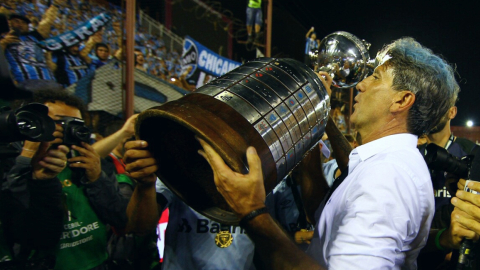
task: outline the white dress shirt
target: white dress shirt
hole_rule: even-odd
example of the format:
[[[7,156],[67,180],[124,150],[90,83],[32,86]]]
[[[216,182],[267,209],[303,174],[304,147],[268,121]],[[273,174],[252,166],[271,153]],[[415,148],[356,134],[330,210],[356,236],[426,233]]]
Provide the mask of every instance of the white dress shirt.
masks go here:
[[[317,223],[314,236],[307,252],[322,265],[331,269],[416,269],[416,259],[421,249],[426,243],[434,210],[433,188],[428,170],[423,158],[416,147],[417,136],[409,134],[396,134],[373,141],[354,149],[349,156],[349,174],[343,182],[334,192],[326,204],[322,203],[316,214]]]

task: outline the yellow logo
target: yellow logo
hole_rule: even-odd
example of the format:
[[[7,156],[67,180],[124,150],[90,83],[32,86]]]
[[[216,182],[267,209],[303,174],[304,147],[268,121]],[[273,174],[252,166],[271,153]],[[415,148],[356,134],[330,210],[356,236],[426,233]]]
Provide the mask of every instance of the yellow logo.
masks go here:
[[[225,248],[231,245],[233,241],[233,237],[231,233],[228,231],[221,231],[216,235],[215,239],[215,243],[218,247],[223,248]]]

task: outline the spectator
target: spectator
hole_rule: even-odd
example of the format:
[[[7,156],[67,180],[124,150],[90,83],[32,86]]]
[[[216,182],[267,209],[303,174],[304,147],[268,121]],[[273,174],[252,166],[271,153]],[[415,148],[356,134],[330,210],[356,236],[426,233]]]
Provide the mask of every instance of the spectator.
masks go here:
[[[87,64],[91,64],[93,69],[97,69],[106,64],[110,60],[111,54],[110,47],[106,44],[102,42],[104,33],[103,29],[102,29],[90,37],[86,43],[84,48],[80,53],[82,57],[86,62]],[[118,23],[113,23],[113,28],[115,33],[121,33],[120,26]],[[92,48],[95,48],[95,59],[89,58],[89,53],[91,52]],[[117,42],[121,42],[121,37],[117,38]]]
[[[144,55],[142,51],[138,49],[136,49],[134,50],[135,58],[135,68],[142,71],[147,72],[147,71],[144,64],[145,64],[145,60]]]
[[[103,36],[103,31],[99,31],[91,36],[85,44],[85,46],[80,53],[81,58],[89,65],[95,70],[108,62],[110,54],[109,46],[103,43],[102,44]],[[91,53],[92,48],[95,48],[95,53],[96,59],[92,59],[89,55],[90,51]]]
[[[69,147],[81,155],[68,158],[68,162],[62,161],[62,166],[68,165],[57,176],[63,186],[65,218],[63,222],[63,230],[59,243],[54,250],[41,250],[33,257],[45,254],[54,254],[56,258],[55,269],[72,269],[72,264],[75,264],[75,269],[103,269],[108,256],[106,251],[107,239],[106,224],[110,224],[116,228],[121,229],[125,227],[125,213],[128,200],[122,197],[117,191],[115,178],[108,177],[101,169],[99,156],[89,144],[83,143],[79,146],[75,144]],[[49,109],[49,114],[53,119],[58,121],[64,117],[70,117],[81,118],[84,113],[84,106],[78,98],[71,96],[64,91],[39,91],[34,94],[34,101],[47,105]],[[26,173],[13,178],[9,186],[26,190],[31,189],[27,184],[31,175]],[[21,167],[24,172],[29,170],[29,164],[23,164],[17,163],[16,166]],[[31,149],[33,154],[42,150]],[[42,200],[47,200],[46,196],[42,196]]]
[[[317,50],[319,46],[319,42],[317,40],[316,34],[314,31],[314,27],[310,27],[312,28],[307,32],[306,37],[305,54],[304,63],[310,67],[314,67],[315,63],[312,63],[310,54],[316,50]]]
[[[39,42],[50,36],[51,27],[58,14],[58,6],[63,3],[62,0],[54,0],[52,5],[46,11],[36,30],[29,31],[29,25],[31,21],[27,18],[18,14],[14,14],[10,16],[9,23],[11,31],[0,40],[0,45],[5,51],[5,55],[11,69],[12,76],[16,83],[21,83],[27,80],[54,80],[54,77],[47,65],[43,51],[37,44]]]
[[[262,39],[261,28],[263,24],[263,17],[262,10],[261,6],[262,2],[261,0],[248,0],[246,12],[247,17],[246,22],[247,33],[248,35],[247,43],[252,43],[254,40],[253,34],[252,32],[254,27],[255,33],[255,43],[262,44]]]
[[[97,69],[109,62],[111,58],[110,51],[110,49],[108,45],[104,43],[97,43],[95,46],[95,55],[98,59],[92,60],[92,64],[95,69]]]
[[[67,87],[75,83],[93,71],[87,61],[91,62],[91,58],[85,58],[81,55],[78,44],[66,48],[66,50],[60,50],[52,52],[51,61],[49,61],[49,65],[54,72],[56,80],[60,83],[65,87]]]

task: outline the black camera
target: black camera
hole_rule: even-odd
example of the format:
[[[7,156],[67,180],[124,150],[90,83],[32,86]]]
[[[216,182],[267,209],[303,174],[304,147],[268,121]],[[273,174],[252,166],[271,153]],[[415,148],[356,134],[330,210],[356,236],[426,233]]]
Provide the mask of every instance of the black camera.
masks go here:
[[[473,155],[467,155],[461,158],[458,158],[447,152],[447,150],[433,143],[429,143],[426,148],[426,152],[424,157],[427,164],[430,170],[439,170],[447,172],[455,175],[459,177],[464,179],[468,179],[469,173],[473,159]]]
[[[0,111],[0,130],[2,131],[0,134],[0,142],[5,143],[27,140],[37,142],[54,140],[53,133],[55,130],[55,123],[48,115],[48,107],[42,104],[36,103],[32,103],[19,108],[14,111],[7,107],[1,108]]]
[[[65,116],[60,119],[55,121],[57,124],[61,124],[64,130],[63,133],[64,134],[63,139],[63,144],[68,146],[75,145],[79,145],[83,142],[89,143],[90,139],[91,133],[90,129],[85,126],[84,120],[78,118]]]

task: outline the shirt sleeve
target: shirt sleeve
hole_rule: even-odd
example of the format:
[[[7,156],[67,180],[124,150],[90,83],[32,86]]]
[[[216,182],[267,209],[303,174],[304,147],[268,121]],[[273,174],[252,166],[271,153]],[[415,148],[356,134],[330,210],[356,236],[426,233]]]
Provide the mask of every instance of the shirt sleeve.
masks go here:
[[[364,168],[357,178],[350,182],[343,196],[345,211],[339,211],[335,219],[339,221],[332,225],[339,226],[338,231],[327,248],[330,255],[327,259],[330,269],[396,269],[404,263],[407,250],[411,250],[411,243],[415,242],[421,225],[425,222],[425,207],[421,202],[425,200],[418,191],[411,174],[402,168],[385,162],[368,168]],[[417,242],[412,248],[417,248]]]
[[[125,228],[127,222],[126,209],[130,198],[125,198],[120,192],[117,180],[114,175],[107,176],[107,175],[103,170],[100,177],[96,182],[85,184],[85,193],[90,203],[101,220],[119,229]]]

